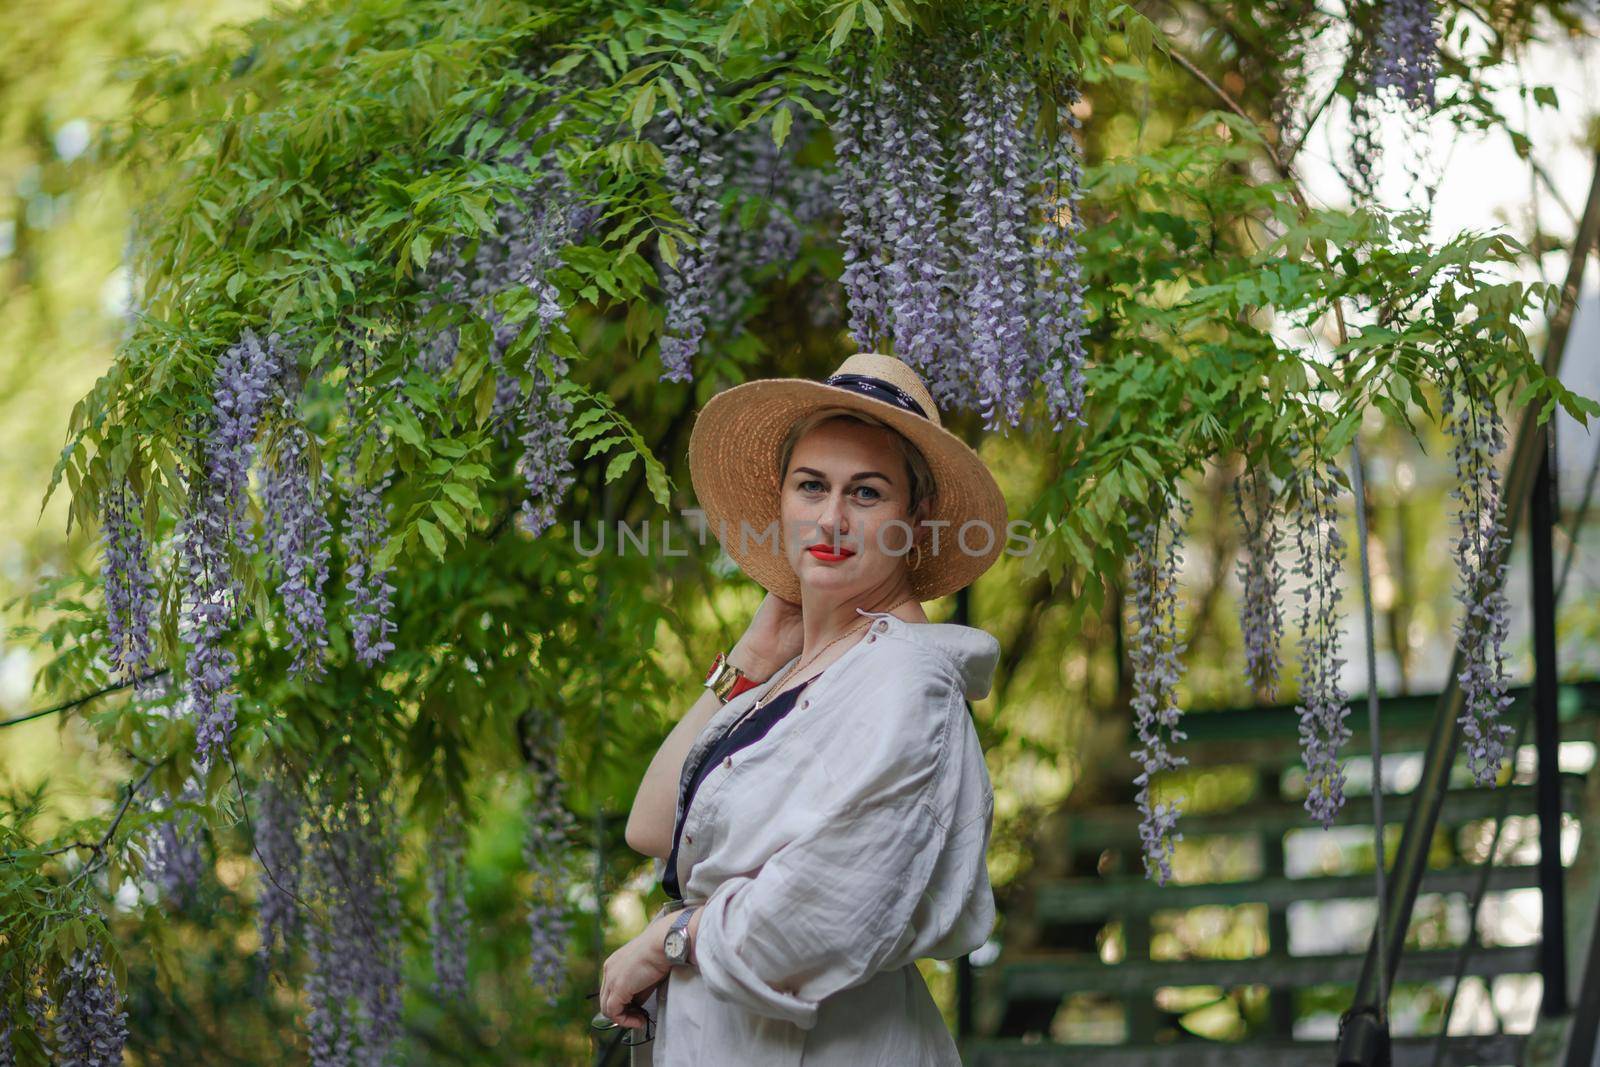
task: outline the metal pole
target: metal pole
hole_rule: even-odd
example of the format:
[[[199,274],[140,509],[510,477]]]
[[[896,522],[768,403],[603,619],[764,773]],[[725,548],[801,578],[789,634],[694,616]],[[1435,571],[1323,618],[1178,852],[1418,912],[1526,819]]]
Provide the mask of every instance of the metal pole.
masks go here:
[[[1382,744],[1379,701],[1377,690],[1374,611],[1368,545],[1368,530],[1364,470],[1357,436],[1351,442],[1351,479],[1357,528],[1365,640],[1368,722],[1371,757],[1374,847],[1375,935],[1381,935],[1388,925],[1390,893],[1385,873],[1385,824],[1383,812]],[[1388,984],[1383,985],[1375,998],[1342,1020],[1338,1052],[1340,1065],[1353,1061],[1384,1066],[1392,1060],[1388,1018]],[[1392,974],[1387,946],[1382,936],[1373,937],[1378,973]]]
[[[1542,908],[1542,930],[1539,955],[1543,986],[1541,1013],[1547,1017],[1565,1015],[1569,1008],[1567,983],[1564,881],[1560,847],[1562,810],[1559,775],[1559,726],[1557,714],[1557,661],[1552,530],[1557,507],[1553,419],[1546,425],[1545,442],[1529,505],[1535,668],[1534,704],[1537,771],[1536,794],[1540,837],[1539,874]]]

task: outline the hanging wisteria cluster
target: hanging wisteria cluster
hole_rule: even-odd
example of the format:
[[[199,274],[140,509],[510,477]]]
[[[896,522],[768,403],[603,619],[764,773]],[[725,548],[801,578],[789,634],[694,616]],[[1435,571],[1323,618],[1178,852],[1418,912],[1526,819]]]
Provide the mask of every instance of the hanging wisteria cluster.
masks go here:
[[[692,381],[695,357],[706,350],[709,336],[730,337],[742,323],[747,301],[753,292],[752,278],[768,267],[787,268],[800,249],[802,229],[828,213],[833,207],[832,176],[818,168],[796,166],[794,153],[812,134],[812,124],[805,118],[796,119],[783,146],[774,143],[771,118],[734,131],[719,126],[710,104],[702,97],[685,103],[681,114],[668,111],[648,126],[644,134],[660,147],[664,167],[663,178],[674,208],[689,227],[693,243],[674,242],[673,264],[658,245],[657,256],[665,314],[659,350],[663,366],[661,382]],[[756,98],[770,103],[777,91],[769,88]]]
[[[176,908],[184,908],[195,900],[206,868],[202,845],[203,821],[191,810],[185,809],[163,820],[152,829],[147,849],[148,854],[146,872],[159,890],[163,899]],[[200,800],[200,791],[192,780],[185,787],[179,799],[192,805]]]
[[[389,581],[394,566],[379,564],[378,557],[389,531],[389,507],[384,496],[394,472],[388,470],[374,482],[362,482],[353,472],[347,476],[343,545],[345,564],[346,613],[356,660],[366,667],[382,662],[396,648],[390,637],[398,628],[392,617],[394,585]]]
[[[466,896],[467,871],[464,827],[458,814],[444,821],[435,837],[428,876],[429,888],[429,915],[434,976],[433,993],[441,1000],[464,1001],[468,991],[468,964],[469,920]]]
[[[62,972],[58,1002],[54,1054],[57,1063],[74,1067],[120,1067],[127,1038],[126,1016],[114,977],[102,960],[98,945],[92,944],[75,952]]]
[[[557,759],[562,733],[560,720],[553,715],[531,711],[525,715],[522,730],[529,796],[523,857],[534,884],[527,918],[530,935],[529,974],[533,988],[551,1007],[558,1003],[567,978],[566,952],[573,921],[566,895],[569,857],[577,822],[565,804]]]
[[[835,149],[850,148],[850,167],[841,156],[840,174],[851,182],[851,195],[841,198],[842,206],[860,205],[845,216],[846,256],[854,246],[872,257],[859,268],[853,285],[868,290],[880,273],[888,289],[879,315],[892,330],[894,353],[915,353],[924,366],[949,370],[954,320],[940,246],[948,165],[940,146],[938,119],[931,87],[923,85],[916,63],[905,63],[897,77],[882,83],[883,103],[871,116],[861,114],[860,90],[852,86],[840,103],[854,105],[841,113],[843,135]],[[864,206],[882,201],[882,244],[868,241],[863,231]],[[873,336],[864,311],[870,306],[865,299],[851,299],[847,306],[864,321],[857,337]],[[864,146],[853,143],[854,131],[869,132],[869,119],[877,120],[880,142]],[[867,172],[860,161],[866,149],[881,162],[884,173],[876,176]],[[876,177],[882,187],[875,191],[870,184]],[[941,388],[948,391],[956,385],[948,380]]]
[[[1037,136],[1040,87],[1019,77],[989,49],[961,48],[943,40],[897,63],[882,82],[857,70],[838,99],[834,129],[845,290],[851,332],[861,348],[893,351],[922,374],[940,407],[963,406],[980,413],[988,430],[1020,424],[1024,403],[1041,381],[1054,429],[1082,420],[1085,314],[1079,257],[1081,169],[1075,119],[1066,108],[1054,140]]]
[[[1305,808],[1314,820],[1328,828],[1344,804],[1345,773],[1338,756],[1349,736],[1347,699],[1338,679],[1345,660],[1339,657],[1341,632],[1338,606],[1343,594],[1340,582],[1345,544],[1337,525],[1336,502],[1338,485],[1326,460],[1315,459],[1297,471],[1292,496],[1296,503],[1290,524],[1297,557],[1294,572],[1300,576],[1299,644],[1301,675],[1297,711],[1307,790]],[[1290,448],[1298,447],[1298,442],[1291,439]]]
[[[1464,608],[1455,625],[1463,664],[1458,679],[1464,699],[1460,718],[1469,768],[1478,785],[1492,784],[1498,778],[1511,728],[1502,717],[1514,699],[1508,694],[1503,645],[1510,629],[1504,585],[1509,543],[1502,509],[1500,475],[1495,462],[1506,443],[1498,407],[1469,383],[1447,382],[1441,386],[1441,414],[1452,441],[1452,452],[1457,482],[1450,494],[1456,502],[1457,535],[1451,545],[1459,576],[1455,596]]]
[[[124,678],[140,675],[150,666],[153,652],[151,633],[157,608],[156,587],[138,508],[138,498],[124,478],[103,499],[103,531],[104,547],[102,574],[107,615],[107,631],[111,662]]]
[[[1177,686],[1182,677],[1185,643],[1178,639],[1178,580],[1181,539],[1193,505],[1173,491],[1149,514],[1136,516],[1129,523],[1134,552],[1129,561],[1127,598],[1130,605],[1129,659],[1132,672],[1133,695],[1130,701],[1140,746],[1132,755],[1142,769],[1133,781],[1138,787],[1136,802],[1141,816],[1140,835],[1146,875],[1163,885],[1172,877],[1171,860],[1181,835],[1176,829],[1182,803],[1176,798],[1154,800],[1155,776],[1188,764],[1172,747],[1186,737],[1179,725],[1182,712],[1177,699]]]
[[[526,140],[508,139],[493,162],[520,175],[516,196],[497,206],[496,231],[470,242],[461,238],[430,262],[428,310],[454,301],[490,325],[489,358],[495,385],[490,419],[503,445],[515,439],[523,450],[515,465],[526,486],[517,526],[536,538],[555,524],[557,508],[575,482],[567,421],[573,406],[557,387],[567,378],[568,363],[550,342],[556,334],[570,336],[566,325],[567,309],[549,274],[560,265],[561,249],[584,239],[600,214],[573,185],[554,146],[538,157],[528,149],[566,116],[560,110]],[[419,337],[416,366],[435,376],[449,369],[459,349],[459,333],[455,327]],[[495,302],[514,288],[525,289],[533,298],[533,314],[525,319],[505,314]],[[526,339],[525,374],[519,375],[505,363],[509,349]],[[468,246],[475,248],[469,263],[464,254]]]
[[[1275,696],[1279,679],[1284,618],[1280,599],[1287,570],[1278,556],[1283,533],[1279,515],[1266,472],[1248,464],[1233,482],[1232,491],[1235,513],[1242,533],[1243,549],[1235,569],[1241,585],[1240,620],[1248,679],[1269,700]]]
[[[1340,170],[1356,204],[1370,204],[1375,201],[1382,157],[1382,144],[1376,82],[1377,46],[1367,34],[1354,33],[1351,45],[1352,53],[1349,63],[1350,73],[1355,82],[1355,92],[1351,95],[1349,123],[1351,135]]]
[[[248,477],[254,456],[256,433],[284,353],[275,334],[264,343],[249,329],[224,354],[215,371],[212,412],[203,425],[200,447],[202,467],[191,474],[188,512],[181,521],[179,536],[186,607],[180,635],[187,645],[187,697],[195,719],[197,760],[203,769],[217,749],[227,744],[234,724],[236,695],[231,690],[238,659],[225,642],[242,592],[229,555],[235,544],[248,548],[253,536],[243,519]]]
[[[30,986],[25,1001],[31,1029],[51,1063],[69,1067],[122,1067],[128,1035],[127,1018],[114,974],[104,962],[99,944],[92,942],[86,947],[74,950],[58,974],[56,995],[45,985]],[[13,1022],[0,1010],[0,1067],[14,1067],[19,1062]]]
[[[325,791],[306,805],[308,851],[301,875],[301,887],[324,921],[305,923],[305,941],[310,967],[306,980],[309,1042],[313,1067],[371,1067],[392,1061],[401,1027],[400,903],[394,866],[397,847],[388,803],[353,787],[344,795]]]
[[[331,477],[315,453],[314,444],[297,415],[294,399],[299,389],[291,384],[282,391],[283,428],[277,453],[263,483],[264,512],[268,545],[278,572],[278,590],[283,602],[289,647],[294,651],[289,673],[315,680],[323,675],[327,635],[325,585],[328,579],[332,525],[328,517]]]
[[[302,814],[298,793],[269,777],[260,784],[258,808],[253,825],[255,855],[262,869],[256,906],[260,957],[268,964],[286,954],[301,929],[302,915],[298,902],[302,854]]]
[[[717,152],[710,124],[713,115],[705,103],[680,115],[669,113],[664,122],[666,141],[663,152],[666,185],[672,192],[673,207],[692,227],[697,243],[677,250],[677,264],[663,262],[662,285],[665,307],[665,322],[660,348],[664,381],[680,382],[691,380],[690,361],[700,349],[720,277],[721,209],[719,191],[723,181],[723,156]]]
[[[1439,41],[1434,0],[1383,0],[1379,32],[1379,52],[1373,79],[1376,90],[1392,90],[1411,109],[1430,112],[1435,104],[1435,90],[1439,61]]]

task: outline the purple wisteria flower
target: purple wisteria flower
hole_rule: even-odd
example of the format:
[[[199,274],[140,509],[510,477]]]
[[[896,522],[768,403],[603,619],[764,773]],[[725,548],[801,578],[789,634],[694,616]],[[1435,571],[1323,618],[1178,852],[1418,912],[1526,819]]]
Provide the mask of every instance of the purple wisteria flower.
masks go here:
[[[567,380],[568,362],[549,345],[548,338],[556,331],[565,332],[565,313],[557,297],[555,287],[542,278],[528,278],[528,284],[539,297],[536,319],[539,331],[530,366],[531,384],[526,393],[519,436],[523,451],[516,468],[524,481],[526,494],[519,509],[518,526],[535,538],[557,523],[556,510],[575,482],[569,417],[574,407],[559,386]]]
[[[1021,89],[1013,79],[1002,76],[987,53],[965,63],[959,93],[963,127],[960,139],[960,194],[956,229],[965,257],[960,281],[963,294],[961,340],[976,380],[974,404],[989,431],[1019,422],[1021,405],[1036,380],[1030,358],[1032,292],[1030,287],[1028,165]]]
[[[186,602],[180,635],[190,648],[186,657],[187,694],[195,719],[198,764],[205,769],[214,751],[228,743],[234,723],[236,696],[231,690],[237,656],[224,644],[242,589],[231,565],[230,552],[236,545],[248,552],[252,538],[242,516],[259,421],[275,382],[280,354],[276,334],[264,346],[253,332],[246,329],[240,341],[225,352],[215,371],[212,412],[203,429],[201,469],[191,472],[188,511],[179,526],[180,555]]]
[[[142,673],[150,666],[153,649],[150,636],[157,607],[157,595],[140,518],[141,509],[138,497],[125,479],[116,483],[103,497],[103,534],[105,542],[102,575],[106,605],[111,662],[125,679]]]
[[[533,876],[533,888],[528,915],[531,948],[529,972],[533,988],[551,1006],[557,1005],[566,980],[566,952],[574,924],[566,898],[568,854],[577,823],[564,804],[562,783],[556,757],[560,744],[561,722],[552,715],[536,715],[537,724],[526,734],[530,739],[527,768],[530,792],[524,859]]]
[[[259,806],[253,827],[256,857],[262,868],[257,905],[257,919],[260,943],[259,954],[268,963],[279,952],[286,956],[291,943],[301,928],[301,914],[298,901],[302,861],[301,830],[301,807],[298,795],[292,788],[270,778],[261,783]]]
[[[1432,110],[1435,103],[1435,90],[1439,61],[1439,43],[1434,0],[1384,0],[1380,27],[1379,52],[1373,77],[1374,88],[1394,90],[1402,101],[1414,110]]]
[[[949,402],[960,395],[960,360],[954,351],[957,328],[955,300],[946,274],[950,261],[945,224],[945,204],[951,165],[939,136],[936,100],[919,77],[917,60],[903,61],[883,87],[885,105],[880,119],[884,131],[875,146],[884,183],[886,261],[882,271],[887,286],[895,354],[922,373],[937,403]]]
[[[663,125],[667,139],[664,152],[665,176],[675,210],[689,223],[698,244],[678,247],[676,267],[663,262],[661,276],[666,306],[660,353],[664,368],[661,381],[682,382],[692,380],[691,361],[698,352],[706,331],[719,270],[721,227],[720,188],[723,182],[722,159],[715,149],[715,138],[711,126],[715,116],[708,104],[702,104],[680,116],[669,112]]]
[[[306,981],[309,1042],[313,1067],[353,1064],[370,1067],[392,1062],[401,1022],[400,904],[393,873],[395,844],[387,805],[353,789],[351,796],[319,798],[310,834],[312,847],[305,873],[307,886],[327,920],[308,922],[306,941],[311,968]]]
[[[360,453],[361,443],[355,440],[348,446],[343,458],[345,490],[345,520],[342,540],[345,560],[346,615],[357,660],[366,667],[382,662],[396,647],[389,638],[398,628],[392,617],[395,586],[389,581],[393,565],[380,566],[377,557],[386,542],[389,531],[389,508],[384,496],[394,473],[388,470],[370,484],[361,481],[355,467],[355,457]]]
[[[54,1049],[54,1062],[65,1067],[120,1067],[127,1038],[126,1016],[113,974],[103,963],[99,946],[92,944],[74,953],[60,975],[61,992],[57,1003]]]
[[[1331,474],[1332,464],[1314,460],[1297,473],[1292,530],[1298,561],[1293,570],[1302,577],[1299,645],[1301,678],[1297,711],[1303,759],[1307,774],[1306,810],[1323,827],[1330,827],[1344,804],[1345,771],[1338,758],[1343,745],[1349,738],[1347,697],[1337,679],[1345,660],[1339,657],[1341,633],[1337,606],[1344,595],[1340,584],[1345,543],[1338,529],[1335,502],[1339,486]],[[1291,447],[1297,449],[1298,441],[1291,439]]]
[[[883,351],[889,336],[889,297],[881,270],[886,254],[881,247],[886,237],[884,197],[896,191],[882,172],[878,148],[882,144],[884,109],[872,88],[863,88],[862,81],[874,86],[876,82],[865,75],[862,58],[853,60],[854,74],[839,97],[832,131],[839,174],[836,189],[841,217],[841,241],[844,266],[840,281],[846,297],[850,331],[861,351]]]
[[[186,809],[178,812],[156,826],[150,835],[146,872],[155,883],[164,899],[179,909],[188,906],[196,898],[206,867],[203,851],[203,823],[193,812]],[[180,800],[192,803],[200,799],[200,791],[192,781],[183,790]]]
[[[1455,628],[1465,663],[1458,679],[1463,695],[1462,726],[1469,767],[1477,785],[1494,784],[1506,756],[1506,743],[1512,731],[1502,717],[1514,700],[1509,694],[1503,647],[1510,628],[1504,586],[1508,549],[1496,458],[1506,446],[1502,420],[1491,398],[1477,394],[1470,385],[1448,382],[1441,387],[1441,415],[1451,436],[1457,483],[1450,496],[1458,502],[1456,513],[1458,535],[1451,546],[1460,581],[1454,595],[1464,608]]]
[[[1287,571],[1278,556],[1282,533],[1279,512],[1269,484],[1270,475],[1259,468],[1247,465],[1232,483],[1235,513],[1243,535],[1243,550],[1235,569],[1241,585],[1240,620],[1249,682],[1270,700],[1276,695],[1281,665],[1281,646],[1284,630],[1284,615],[1280,600]]]
[[[466,897],[467,872],[464,828],[458,814],[446,820],[435,837],[432,861],[428,876],[430,893],[429,912],[435,996],[443,1000],[464,1001],[469,991],[468,978],[469,918]]]
[[[1135,517],[1129,526],[1135,552],[1129,563],[1128,590],[1132,627],[1128,648],[1133,687],[1132,708],[1141,747],[1132,754],[1142,769],[1134,781],[1139,788],[1135,799],[1141,815],[1140,834],[1146,875],[1163,885],[1172,877],[1171,859],[1182,836],[1176,828],[1182,805],[1176,798],[1157,802],[1152,795],[1155,775],[1186,765],[1188,759],[1175,753],[1172,747],[1187,736],[1179,727],[1182,711],[1177,702],[1177,687],[1183,672],[1182,656],[1186,645],[1177,637],[1177,580],[1180,566],[1179,545],[1193,506],[1174,490],[1152,515]]]
[[[293,654],[290,674],[317,680],[325,673],[324,653],[328,645],[324,587],[328,579],[332,525],[327,516],[331,476],[312,453],[313,445],[305,428],[291,416],[285,427],[277,455],[263,482],[265,523],[269,547],[278,568],[278,590],[284,605],[286,625]]]
[[[1081,150],[1074,132],[1082,124],[1070,110],[1060,111],[1064,126],[1053,144],[1041,144],[1036,152],[1035,179],[1039,202],[1039,221],[1036,243],[1034,306],[1032,314],[1035,365],[1044,368],[1045,397],[1054,432],[1069,424],[1087,425],[1083,416],[1086,321],[1085,290],[1081,259],[1081,236],[1084,226],[1081,215],[1082,185]]]

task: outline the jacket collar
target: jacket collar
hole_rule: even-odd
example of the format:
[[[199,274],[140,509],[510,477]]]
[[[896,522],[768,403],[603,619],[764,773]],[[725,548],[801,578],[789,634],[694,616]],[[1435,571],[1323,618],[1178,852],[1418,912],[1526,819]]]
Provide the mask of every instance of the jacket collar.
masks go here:
[[[858,613],[886,621],[889,628],[887,632],[896,633],[944,655],[954,666],[961,680],[965,696],[973,700],[982,699],[989,693],[998,661],[1000,649],[998,640],[988,632],[980,628],[951,623],[909,623],[887,612],[870,612],[857,608]]]

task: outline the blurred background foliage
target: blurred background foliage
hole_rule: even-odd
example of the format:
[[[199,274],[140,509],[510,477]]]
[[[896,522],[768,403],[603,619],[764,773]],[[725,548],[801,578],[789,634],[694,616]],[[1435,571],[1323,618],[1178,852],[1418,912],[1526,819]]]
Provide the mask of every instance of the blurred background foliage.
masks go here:
[[[158,0],[31,4],[0,41],[0,500],[0,582],[10,623],[44,624],[91,586],[72,584],[98,567],[98,530],[66,530],[66,495],[39,507],[74,404],[96,384],[129,328],[125,241],[135,196],[128,175],[99,154],[93,134],[128,117],[132,64],[165,53],[170,69],[269,8],[265,3]],[[694,699],[703,663],[737,637],[760,597],[738,582],[708,588],[706,559],[663,578],[658,561],[608,559],[601,589],[582,567],[520,579],[565,602],[529,606],[532,617],[579,618],[550,650],[609,686],[594,700],[590,732],[568,732],[562,753],[570,808],[586,818],[580,838],[601,857],[574,901],[573,981],[557,1013],[529,1010],[523,906],[530,886],[521,851],[528,782],[512,759],[471,784],[478,815],[469,850],[472,1007],[459,1015],[428,994],[427,811],[406,824],[407,1045],[415,1063],[573,1062],[587,1046],[585,1001],[600,959],[643,925],[661,894],[620,836],[639,773],[678,713]],[[1130,798],[1119,757],[1128,746],[1128,684],[1117,588],[1093,611],[1007,559],[973,592],[972,619],[1001,638],[1003,666],[979,717],[998,797],[990,870],[1003,904],[1031,871],[1044,817],[1062,805]],[[197,897],[174,910],[138,878],[115,886],[109,921],[126,969],[131,1057],[135,1063],[269,1063],[303,1058],[300,991],[258,964],[249,827],[226,787],[207,816],[208,877]],[[1454,610],[1452,561],[1442,547],[1450,516],[1447,442],[1427,425],[1418,440],[1374,412],[1361,427],[1371,466],[1374,568],[1388,692],[1420,692],[1437,685]],[[6,833],[43,841],[83,820],[102,826],[139,766],[115,745],[116,702],[0,730],[0,782],[7,794]],[[1185,709],[1236,707],[1256,700],[1244,677],[1233,566],[1239,545],[1227,495],[1234,469],[1219,461],[1195,479],[1182,622],[1189,650],[1180,696]],[[1089,161],[1121,160],[1166,144],[1218,103],[1215,92],[1160,56],[1141,68],[1116,36],[1104,48],[1123,76],[1098,82],[1083,109]],[[767,355],[749,338],[724,353],[688,396],[657,388],[656,367],[645,362],[615,377],[611,364],[578,365],[574,377],[624,410],[680,486],[689,414],[722,379],[764,369]],[[1272,61],[1271,44],[1251,33],[1253,5],[1151,5],[1150,17],[1213,70],[1220,85],[1256,114],[1268,111],[1256,73]],[[1568,112],[1569,137],[1553,147],[1525,120],[1499,112],[1507,97],[1485,72],[1466,72],[1484,83],[1455,124],[1492,128],[1490,151],[1558,174],[1543,198],[1557,202],[1588,142],[1584,115]],[[751,332],[785,353],[784,373],[824,373],[838,361],[838,332],[815,328],[807,308],[836,295],[814,274],[784,287],[758,312]],[[518,580],[515,561],[464,551],[401,592],[400,602],[421,619],[446,599],[490,595],[493,583]],[[82,695],[70,672],[40,681],[41,650],[18,641],[0,648],[0,718]],[[1561,5],[1495,5],[1483,8],[1505,54],[1529,45],[1530,27],[1594,60],[1583,23]],[[1161,927],[1158,951],[1250,952],[1262,923],[1248,914],[1190,913]],[[982,448],[1011,500],[1025,506],[1061,474],[1025,437],[989,437]],[[1520,265],[1530,279],[1561,259],[1565,223],[1559,212],[1498,218],[1535,251]],[[649,515],[642,474],[608,486],[591,470],[582,489],[588,516]],[[1564,662],[1580,663],[1600,635],[1600,609],[1579,592],[1562,621]],[[1177,1004],[1199,1031],[1225,1037],[1261,1013],[1247,996],[1230,1005]],[[1252,787],[1250,774],[1194,768],[1185,789],[1193,811]],[[1249,870],[1250,856],[1179,849],[1179,876]],[[629,348],[633,325],[597,319],[583,323],[585,348]],[[921,964],[944,1011],[953,1013],[954,973],[946,963]],[[440,729],[504,729],[504,719],[455,722],[449,685],[440,685]],[[361,678],[340,678],[350,709],[361,708]],[[629,592],[654,583],[662,602],[644,605]],[[815,266],[836,266],[828,250],[810,250]],[[1525,675],[1527,643],[1509,650]],[[1351,844],[1342,856],[1357,866],[1363,845]],[[1313,168],[1326,177],[1339,169],[1330,157]],[[607,627],[607,641],[585,641],[594,626]],[[974,419],[951,420],[975,439]],[[25,613],[27,597],[48,610]]]

